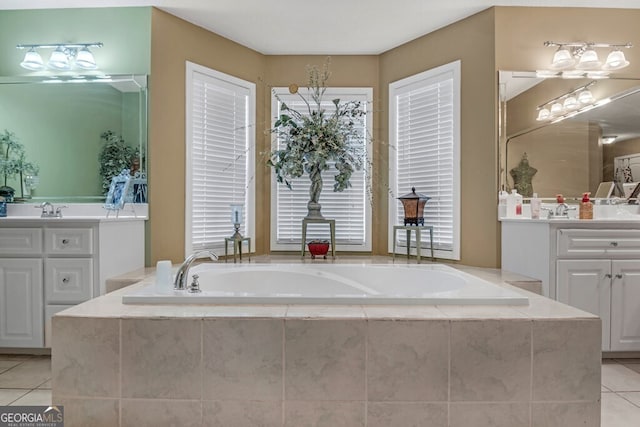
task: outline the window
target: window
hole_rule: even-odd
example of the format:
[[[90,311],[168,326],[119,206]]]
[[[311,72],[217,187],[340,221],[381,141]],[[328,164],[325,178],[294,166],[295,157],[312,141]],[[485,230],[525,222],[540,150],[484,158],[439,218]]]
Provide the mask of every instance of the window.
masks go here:
[[[255,84],[191,63],[187,61],[186,140],[186,189],[185,212],[185,254],[201,249],[218,249],[224,247],[224,239],[233,235],[230,204],[243,203],[245,208],[240,232],[247,237],[254,237],[254,197],[253,192],[255,130],[252,125],[255,121]]]
[[[352,186],[341,192],[333,192],[335,170],[332,166],[329,170],[323,172],[323,188],[320,199],[321,211],[324,218],[336,219],[336,248],[342,251],[371,251],[371,227],[370,223],[371,209],[367,187],[365,170],[354,171],[350,180]],[[306,174],[292,182],[293,190],[289,190],[285,185],[277,183],[272,172],[271,209],[271,250],[300,250],[302,220],[307,214],[307,203],[309,199],[310,180]],[[327,88],[323,98],[323,106],[329,110],[333,108],[332,100],[338,98],[343,102],[352,101],[360,101],[365,109],[372,103],[372,88]],[[279,115],[281,100],[289,107],[302,112],[306,111],[306,106],[298,94],[290,94],[287,88],[275,88],[274,92],[278,96],[272,96],[272,119],[275,120]],[[309,224],[307,239],[328,239],[329,234],[328,225],[320,224]],[[371,120],[368,114],[365,119],[366,136],[371,134]],[[367,147],[367,157],[369,154],[366,138],[359,142]]]
[[[459,164],[460,86],[460,60],[390,84],[390,125],[390,148],[389,152],[391,197],[389,203],[389,252],[392,252],[393,224],[401,224],[404,216],[402,206],[396,198],[410,192],[412,187],[431,198],[424,207],[425,224],[434,226],[434,247],[437,258],[459,259],[459,196],[460,168]],[[404,236],[397,236],[406,244],[404,233],[398,233]]]

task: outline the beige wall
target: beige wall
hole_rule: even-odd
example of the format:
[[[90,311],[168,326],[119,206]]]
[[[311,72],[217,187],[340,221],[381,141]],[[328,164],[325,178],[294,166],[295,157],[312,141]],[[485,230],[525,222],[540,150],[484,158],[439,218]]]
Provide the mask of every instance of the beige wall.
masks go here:
[[[388,140],[388,84],[392,82],[440,65],[460,59],[461,65],[461,263],[470,265],[494,267],[500,263],[498,224],[496,217],[497,185],[496,81],[494,62],[494,9],[489,9],[382,54],[380,60],[381,113],[380,132],[381,138]],[[386,248],[387,240],[386,226],[387,222],[386,190],[387,180],[377,189],[380,202],[383,230],[376,234],[377,246]],[[377,166],[388,169],[385,156]]]
[[[376,172],[373,191],[373,254],[387,254],[388,122],[388,84],[393,81],[462,58],[462,177],[461,262],[471,265],[496,266],[499,262],[497,227],[495,216],[496,158],[494,114],[495,88],[485,82],[494,80],[493,53],[493,11],[489,10],[406,44],[379,56],[335,56],[331,58],[332,86],[369,86],[374,88],[374,146],[373,161]],[[270,87],[306,83],[305,65],[322,64],[325,56],[264,56],[154,8],[152,16],[152,58],[149,154],[150,158],[150,263],[166,258],[178,262],[184,258],[184,116],[185,78],[184,61],[189,60],[255,82],[258,87],[258,114],[256,134],[257,153],[268,151],[270,140],[263,130],[269,128],[270,112],[268,92]],[[257,207],[258,211],[256,245],[257,253],[267,253],[269,248],[269,170],[258,155],[256,173]],[[474,45],[456,42],[461,38],[475,40]]]
[[[149,197],[150,203],[149,240],[150,261],[153,265],[158,259],[168,259],[178,262],[184,259],[184,243],[185,145],[185,61],[191,61],[256,83],[257,105],[263,105],[265,96],[264,86],[259,83],[265,64],[265,56],[164,12],[154,8],[152,12],[151,37],[150,118],[148,151],[149,155]],[[264,122],[263,110],[257,109],[257,123]],[[258,195],[258,204],[263,202]]]
[[[374,225],[373,253],[387,254],[388,123],[388,83],[458,59],[462,60],[461,197],[461,263],[495,268],[500,265],[499,225],[496,218],[498,179],[497,110],[497,69],[521,70],[542,68],[551,58],[553,50],[541,44],[549,38],[566,40],[629,41],[640,47],[640,33],[634,30],[640,19],[640,10],[496,7],[484,11],[377,56],[337,56],[332,58],[333,86],[373,86],[376,112],[374,118],[374,167],[377,171],[373,197]],[[151,263],[166,258],[178,262],[184,257],[184,61],[189,60],[257,83],[257,122],[269,126],[269,87],[305,82],[304,68],[308,63],[322,64],[324,56],[265,56],[155,9],[152,15],[152,56],[149,154],[151,215],[150,226]],[[269,172],[258,156],[256,173],[257,207],[261,213],[256,224],[258,231],[256,244],[258,253],[267,253],[269,245]],[[632,64],[623,75],[640,76],[640,50],[632,49],[626,52]],[[261,129],[256,129],[257,152],[268,150],[269,139]]]
[[[496,68],[504,70],[532,70],[541,69],[550,63],[555,48],[543,46],[544,41],[591,41],[615,43],[631,42],[635,47],[630,49],[625,49],[625,54],[631,65],[615,74],[626,77],[640,77],[640,32],[636,29],[640,18],[640,9],[569,8],[495,7],[496,30]]]
[[[640,153],[640,138],[635,138],[610,144],[604,146],[603,160],[604,166],[604,172],[603,181],[612,181],[614,178],[614,158],[623,156]],[[634,181],[640,181],[640,177],[634,177]]]
[[[618,78],[640,77],[640,34],[637,30],[637,23],[640,18],[640,10],[633,9],[545,8],[495,7],[496,33],[496,70],[523,70],[528,71],[546,68],[552,59],[555,48],[546,47],[542,44],[548,40],[557,41],[587,41],[617,43],[631,42],[635,47],[623,51],[632,65],[615,73]],[[536,99],[528,101],[530,105],[526,108],[524,103],[519,104],[523,109],[517,117],[517,101],[507,107],[507,136],[535,125],[535,113],[529,113],[528,109],[554,97],[540,94]],[[583,170],[591,170],[590,178],[584,186],[593,191],[603,176],[597,165],[608,163],[597,144],[600,130],[591,128],[589,132],[588,156],[585,162],[580,164]],[[612,94],[619,93],[638,81],[619,81],[607,80],[598,82],[591,90],[597,99],[601,99]],[[575,88],[578,82],[569,80],[545,81],[546,86],[555,86],[557,90]],[[574,168],[577,163],[569,161],[570,168]],[[500,155],[504,157],[504,147],[501,145]],[[503,170],[503,180],[508,174],[508,170]],[[551,158],[555,154],[550,150],[548,154]]]
[[[532,179],[533,190],[541,197],[553,197],[559,193],[563,194],[567,197],[576,197],[586,191],[596,191],[590,187],[590,170],[589,166],[590,143],[590,132],[588,124],[564,121],[520,136],[509,140],[507,154],[507,173],[509,185],[508,189],[513,188],[513,180],[510,174],[511,169],[517,166],[525,152],[531,167],[536,168],[537,172]]]

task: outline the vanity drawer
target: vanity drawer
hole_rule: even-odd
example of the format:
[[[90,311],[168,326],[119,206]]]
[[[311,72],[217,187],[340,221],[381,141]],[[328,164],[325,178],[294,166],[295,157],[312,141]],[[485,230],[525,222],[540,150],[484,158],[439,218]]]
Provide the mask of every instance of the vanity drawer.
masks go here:
[[[90,228],[51,228],[45,230],[45,249],[48,254],[56,254],[89,255],[93,253],[93,230]]]
[[[71,304],[83,302],[88,300],[92,297],[93,281],[93,261],[91,258],[69,259],[45,259],[44,287],[45,289],[45,303],[50,304]]]
[[[627,257],[631,256],[636,257],[640,256],[640,230],[616,230],[562,229],[557,232],[557,255],[561,257],[600,257],[605,255],[608,257]]]
[[[42,254],[42,229],[38,228],[0,228],[0,255],[11,255]]]

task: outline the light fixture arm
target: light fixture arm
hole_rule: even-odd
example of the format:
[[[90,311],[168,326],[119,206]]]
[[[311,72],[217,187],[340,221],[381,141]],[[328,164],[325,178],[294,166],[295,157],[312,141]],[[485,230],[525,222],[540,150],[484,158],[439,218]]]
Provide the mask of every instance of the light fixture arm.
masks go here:
[[[570,91],[563,94],[552,99],[537,106],[537,110],[539,110],[546,106],[562,99],[578,93],[582,91],[587,89],[597,83],[595,80],[588,83]]]
[[[51,49],[55,49],[59,48],[66,49],[77,49],[93,47],[99,48],[103,47],[103,42],[93,42],[91,43],[63,43],[41,44],[20,44],[16,45],[16,49],[34,49],[38,48]]]

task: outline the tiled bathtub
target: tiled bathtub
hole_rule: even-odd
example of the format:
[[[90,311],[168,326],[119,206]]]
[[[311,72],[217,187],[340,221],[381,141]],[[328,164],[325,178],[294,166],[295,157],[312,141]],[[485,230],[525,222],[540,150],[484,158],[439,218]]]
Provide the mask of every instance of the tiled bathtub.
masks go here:
[[[120,303],[125,289],[68,310],[53,318],[53,403],[65,405],[65,426],[296,426],[448,426],[452,427],[596,426],[600,426],[600,320],[594,316],[529,293],[530,306],[410,306],[137,306]]]

